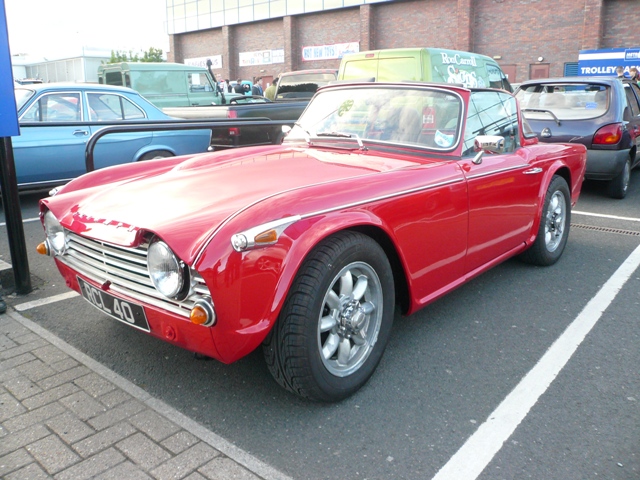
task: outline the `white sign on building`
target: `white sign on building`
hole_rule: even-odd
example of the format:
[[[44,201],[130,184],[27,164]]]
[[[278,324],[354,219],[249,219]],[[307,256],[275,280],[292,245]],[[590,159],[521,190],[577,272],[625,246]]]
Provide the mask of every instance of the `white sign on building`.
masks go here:
[[[284,49],[278,49],[274,50],[268,50],[249,52],[243,52],[239,53],[239,66],[243,67],[244,66],[263,65],[270,64],[284,63]]]
[[[320,60],[337,59],[342,58],[343,55],[350,53],[355,53],[359,52],[359,42],[351,42],[349,43],[343,43],[330,45],[310,46],[303,47],[302,52],[302,60],[305,61]]]
[[[222,69],[222,55],[210,55],[212,56],[193,58],[185,59],[184,62],[185,65],[196,66],[207,68],[207,61],[211,60],[213,69]]]

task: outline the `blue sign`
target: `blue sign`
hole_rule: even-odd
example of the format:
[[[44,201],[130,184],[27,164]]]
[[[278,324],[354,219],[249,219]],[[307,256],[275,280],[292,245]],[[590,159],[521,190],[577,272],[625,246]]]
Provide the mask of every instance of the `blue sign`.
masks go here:
[[[8,41],[8,34],[4,0],[0,0],[0,137],[7,137],[19,135],[19,128],[14,90],[14,85],[10,53]]]
[[[578,74],[582,76],[617,76],[615,67],[622,66],[625,72],[625,76],[629,76],[629,69],[634,66],[640,69],[640,46],[633,48],[623,48],[592,50],[584,50],[579,52],[578,65]]]

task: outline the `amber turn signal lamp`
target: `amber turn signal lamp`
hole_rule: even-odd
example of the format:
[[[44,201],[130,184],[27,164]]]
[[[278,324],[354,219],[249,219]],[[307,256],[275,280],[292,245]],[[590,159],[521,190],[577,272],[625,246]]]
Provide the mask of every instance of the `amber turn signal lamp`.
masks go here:
[[[261,233],[255,236],[254,240],[256,244],[266,244],[275,243],[278,239],[277,233],[275,229],[272,229]]]
[[[214,325],[216,320],[216,315],[212,305],[209,301],[200,299],[196,301],[193,306],[190,313],[190,320],[194,325],[210,326]]]
[[[208,316],[205,310],[200,306],[196,306],[191,310],[190,314],[190,318],[191,322],[197,325],[204,325],[208,320]]]
[[[41,254],[42,255],[47,255],[49,254],[49,250],[47,245],[46,242],[41,242],[41,243],[37,245],[36,249],[37,253]]]

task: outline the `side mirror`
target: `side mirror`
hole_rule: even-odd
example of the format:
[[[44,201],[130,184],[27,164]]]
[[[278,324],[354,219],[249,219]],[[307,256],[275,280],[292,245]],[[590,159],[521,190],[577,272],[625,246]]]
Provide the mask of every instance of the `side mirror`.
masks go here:
[[[500,136],[479,135],[475,138],[474,147],[475,151],[481,151],[489,153],[500,154],[504,152],[505,145],[505,141],[504,137]]]

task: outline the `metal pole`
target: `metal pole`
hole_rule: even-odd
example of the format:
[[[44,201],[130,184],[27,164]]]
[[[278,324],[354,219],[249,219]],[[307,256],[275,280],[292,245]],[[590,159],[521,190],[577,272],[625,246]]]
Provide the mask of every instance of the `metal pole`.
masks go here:
[[[32,291],[24,232],[17,185],[17,179],[11,139],[10,137],[0,137],[0,185],[5,214],[11,258],[17,294],[26,294]]]

